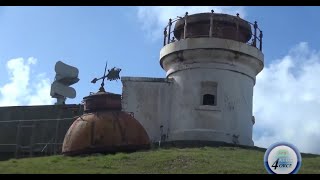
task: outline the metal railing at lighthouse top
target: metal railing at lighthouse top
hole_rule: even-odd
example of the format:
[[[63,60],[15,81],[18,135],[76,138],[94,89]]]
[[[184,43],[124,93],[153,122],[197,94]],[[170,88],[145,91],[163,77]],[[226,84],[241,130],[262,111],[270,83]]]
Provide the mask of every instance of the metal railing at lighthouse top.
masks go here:
[[[174,31],[173,25],[179,20],[184,20],[184,22],[183,35],[181,39],[185,39],[188,38],[188,33],[187,35],[188,29],[188,12],[186,12],[183,18],[178,16],[178,17],[174,19],[169,19],[168,25],[164,27],[164,31],[163,46],[179,40],[175,38],[174,34],[175,30]],[[262,30],[260,30],[256,21],[253,23],[247,21],[243,19],[240,19],[243,21],[249,24],[251,28],[251,37],[247,43],[245,43],[249,45],[255,47],[261,51],[262,51],[262,42],[263,34]],[[213,22],[213,18],[214,12],[213,10],[211,11],[212,15],[209,21],[210,25],[209,30],[208,28],[207,34],[200,36],[203,37],[213,37],[213,29],[216,28]],[[236,37],[239,37],[240,32],[238,27],[236,33]],[[240,18],[238,12],[237,14],[237,18]],[[238,39],[233,39],[236,40]]]

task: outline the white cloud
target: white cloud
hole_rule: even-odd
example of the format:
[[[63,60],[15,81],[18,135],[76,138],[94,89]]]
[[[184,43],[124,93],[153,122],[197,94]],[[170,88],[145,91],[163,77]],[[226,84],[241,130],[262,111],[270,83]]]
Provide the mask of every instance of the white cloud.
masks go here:
[[[288,54],[281,59],[274,61],[263,70],[257,77],[257,82],[254,91],[254,104],[253,109],[256,120],[254,127],[254,140],[256,146],[267,147],[276,142],[281,141],[286,141],[294,144],[303,152],[320,154],[320,78],[318,78],[320,71],[320,50],[311,50],[306,42],[302,42],[290,50]]]
[[[29,105],[44,105],[53,104],[54,100],[50,95],[50,80],[44,76],[46,74],[41,74],[35,77],[32,75],[30,70],[32,65],[34,65],[38,62],[35,58],[31,57],[26,60],[22,58],[18,58],[9,60],[6,67],[8,72],[9,78],[9,82],[5,84],[0,87],[0,106],[6,106]]]
[[[143,31],[146,31],[148,39],[153,41],[157,40],[162,37],[164,28],[167,25],[170,18],[175,18],[178,16],[183,16],[187,11],[190,14],[207,12],[211,12],[212,9],[217,13],[227,13],[232,15],[236,15],[236,13],[240,13],[240,17],[244,18],[246,14],[245,15],[244,7],[236,7],[228,6],[230,7],[218,6],[173,6],[175,7],[169,6],[158,6],[150,7],[145,6],[141,7],[138,7],[137,11],[138,19],[141,22]]]
[[[28,105],[46,105],[53,104],[55,100],[56,99],[51,98],[50,94],[50,90],[51,86],[50,81],[47,77],[46,79],[46,75],[43,73],[44,74],[40,74],[35,78],[36,82],[33,87],[36,90],[34,94],[30,94],[28,97]]]

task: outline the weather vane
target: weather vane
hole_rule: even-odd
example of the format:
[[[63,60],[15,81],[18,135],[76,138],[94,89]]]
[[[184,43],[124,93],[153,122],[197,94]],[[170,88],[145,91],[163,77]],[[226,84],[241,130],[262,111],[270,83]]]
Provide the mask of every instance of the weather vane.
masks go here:
[[[109,79],[110,81],[120,79],[119,72],[120,74],[121,69],[119,68],[114,67],[110,70],[108,70],[108,74],[106,74],[107,66],[107,61],[106,64],[103,76],[99,78],[95,78],[90,82],[95,84],[98,80],[102,79],[101,87],[99,89],[100,92],[105,92],[104,85],[104,81],[106,77],[108,81]]]

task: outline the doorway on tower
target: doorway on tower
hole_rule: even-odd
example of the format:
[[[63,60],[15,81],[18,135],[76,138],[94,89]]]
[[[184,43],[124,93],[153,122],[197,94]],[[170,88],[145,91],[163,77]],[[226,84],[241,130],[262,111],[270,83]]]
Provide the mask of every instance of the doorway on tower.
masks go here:
[[[217,104],[217,84],[216,82],[208,81],[205,81],[201,82],[201,105],[216,106]]]

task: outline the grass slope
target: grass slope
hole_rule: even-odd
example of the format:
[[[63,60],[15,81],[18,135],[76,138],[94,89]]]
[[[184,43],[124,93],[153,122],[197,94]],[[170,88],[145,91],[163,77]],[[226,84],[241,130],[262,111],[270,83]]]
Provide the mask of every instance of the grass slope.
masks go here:
[[[0,173],[51,173],[67,174],[94,173],[101,173],[105,174],[112,173],[123,173],[127,174],[132,173],[206,173],[240,173],[267,174],[262,161],[265,152],[251,149],[246,149],[235,147],[203,147],[201,148],[188,148],[180,149],[176,148],[162,149],[157,149],[149,151],[130,153],[119,153],[111,155],[107,155],[97,154],[89,156],[75,157],[56,156],[19,159],[12,159],[5,161],[0,161]],[[302,154],[302,166],[299,173],[320,173],[320,156],[312,155]]]

